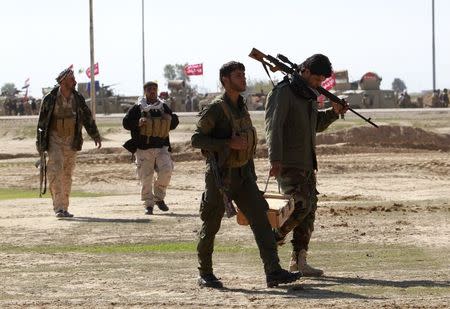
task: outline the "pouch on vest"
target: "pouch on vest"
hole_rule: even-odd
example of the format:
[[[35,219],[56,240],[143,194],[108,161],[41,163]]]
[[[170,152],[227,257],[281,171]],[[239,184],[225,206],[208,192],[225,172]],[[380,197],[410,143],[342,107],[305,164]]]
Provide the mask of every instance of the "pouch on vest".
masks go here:
[[[53,118],[51,122],[50,128],[55,131],[56,131],[57,135],[62,138],[73,136],[75,132],[75,119],[73,118]]]
[[[140,128],[140,134],[149,137],[154,137],[165,138],[169,136],[170,127],[171,119],[163,119],[159,117],[155,117],[151,118],[147,118],[147,122],[143,125]]]
[[[227,161],[227,166],[233,168],[240,167],[246,164],[253,156],[256,149],[257,138],[256,130],[252,125],[251,119],[247,110],[246,113],[242,118],[236,118],[229,109],[225,102],[223,100],[220,104],[226,116],[231,122],[233,134],[242,138],[247,141],[247,148],[242,150],[231,149],[229,157]]]

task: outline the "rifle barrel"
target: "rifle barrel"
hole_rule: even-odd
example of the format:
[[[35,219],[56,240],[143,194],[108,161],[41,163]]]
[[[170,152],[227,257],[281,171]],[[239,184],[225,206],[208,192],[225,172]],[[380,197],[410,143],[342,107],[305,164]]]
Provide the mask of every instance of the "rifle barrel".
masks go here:
[[[317,89],[319,93],[320,93],[329,99],[333,102],[337,103],[343,106],[345,106],[347,105],[346,101],[338,97],[332,93],[322,87],[318,87]],[[369,123],[373,126],[377,128],[378,128],[378,125],[371,121],[371,118],[367,118],[362,115],[354,110],[352,108],[348,107],[348,110],[352,112],[364,120]]]

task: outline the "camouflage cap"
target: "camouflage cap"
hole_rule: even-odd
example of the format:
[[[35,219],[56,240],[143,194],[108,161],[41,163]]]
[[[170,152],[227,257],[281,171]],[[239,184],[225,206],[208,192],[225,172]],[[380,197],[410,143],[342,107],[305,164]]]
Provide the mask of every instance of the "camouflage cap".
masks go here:
[[[150,81],[146,82],[143,86],[144,91],[147,87],[154,86],[158,87],[158,85],[156,81]]]
[[[73,70],[71,65],[70,67],[69,67],[65,69],[60,73],[59,74],[56,78],[57,83],[60,84],[62,80],[71,73],[73,74]]]

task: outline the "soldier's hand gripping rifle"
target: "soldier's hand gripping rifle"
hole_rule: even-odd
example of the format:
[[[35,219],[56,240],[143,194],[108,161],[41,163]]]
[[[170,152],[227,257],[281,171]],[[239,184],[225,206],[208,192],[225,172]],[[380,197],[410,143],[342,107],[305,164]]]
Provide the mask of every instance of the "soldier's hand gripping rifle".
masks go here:
[[[41,150],[42,149],[40,144],[42,143],[43,136],[43,130],[40,128],[38,129],[39,133],[39,148],[40,158],[35,164],[36,167],[39,168],[39,197],[41,197],[46,193],[47,183],[47,169],[46,156],[46,152]]]
[[[298,71],[298,65],[292,62],[286,57],[280,54],[275,57],[263,53],[255,48],[254,47],[248,56],[262,63],[263,66],[266,72],[270,77],[267,67],[273,72],[281,71],[282,72],[293,76],[300,77]],[[316,90],[321,94],[328,98],[331,101],[341,105],[347,108],[352,112],[378,129],[378,125],[371,121],[371,118],[367,118],[363,116],[348,106],[347,102],[343,99],[341,99],[320,86]]]
[[[217,160],[212,152],[207,152],[207,155],[209,159],[211,169],[217,186],[219,191],[222,196],[225,208],[225,210],[227,218],[230,218],[237,214],[236,210],[233,204],[231,199],[228,195],[222,179]]]

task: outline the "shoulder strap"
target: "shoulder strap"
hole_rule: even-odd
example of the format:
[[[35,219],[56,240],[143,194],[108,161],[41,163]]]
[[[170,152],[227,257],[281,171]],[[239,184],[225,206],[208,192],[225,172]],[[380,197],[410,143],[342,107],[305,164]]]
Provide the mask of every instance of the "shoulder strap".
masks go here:
[[[222,108],[223,111],[228,120],[231,122],[232,130],[233,130],[232,134],[233,136],[236,132],[235,122],[231,112],[225,101],[220,101],[220,103],[219,103]]]

